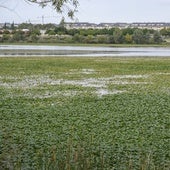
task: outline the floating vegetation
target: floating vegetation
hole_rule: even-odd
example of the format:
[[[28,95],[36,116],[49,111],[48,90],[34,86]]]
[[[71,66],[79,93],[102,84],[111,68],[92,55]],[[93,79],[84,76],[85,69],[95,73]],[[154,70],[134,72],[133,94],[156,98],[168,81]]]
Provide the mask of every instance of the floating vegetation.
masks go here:
[[[25,76],[21,79],[20,77],[9,77],[3,76],[5,77],[0,77],[0,87],[18,89],[25,89],[40,88],[40,89],[45,86],[65,86],[65,85],[69,86],[80,87],[79,86],[87,88],[93,88],[93,93],[95,93],[100,97],[104,95],[115,94],[124,92],[126,91],[114,90],[109,90],[108,87],[110,85],[130,85],[145,84],[149,84],[145,81],[141,82],[134,79],[145,79],[149,76],[147,75],[114,75],[113,77],[101,78],[85,78],[78,80],[58,79],[53,79],[46,75],[40,76],[34,75],[30,75],[32,76]],[[66,91],[54,92],[51,95],[49,91],[49,93],[42,96],[39,95],[40,98],[44,96],[46,98],[57,96],[57,94],[63,95],[67,95],[74,96],[70,89],[70,92]],[[90,74],[86,71],[89,69],[83,69],[82,68],[83,72],[77,72],[74,70],[77,74],[84,74],[84,70],[86,74]],[[82,87],[82,93],[85,92],[86,94],[87,90],[86,92]],[[93,68],[90,71],[94,72]]]
[[[0,58],[0,148],[0,169],[28,170],[41,169],[57,169],[61,170],[66,169],[113,169],[117,170],[121,169],[166,170],[170,170],[169,153],[170,143],[169,139],[170,87],[170,58],[77,58],[60,58]]]

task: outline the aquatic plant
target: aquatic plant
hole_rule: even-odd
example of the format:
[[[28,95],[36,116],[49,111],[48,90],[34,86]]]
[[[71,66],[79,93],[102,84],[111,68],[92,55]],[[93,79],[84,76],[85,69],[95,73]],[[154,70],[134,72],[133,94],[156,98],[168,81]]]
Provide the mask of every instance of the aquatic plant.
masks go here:
[[[162,169],[167,170],[170,168],[169,155],[169,143],[170,84],[169,80],[170,74],[170,60],[167,58],[67,58],[0,58],[0,125],[0,169],[108,169],[141,169],[145,170],[150,169]]]

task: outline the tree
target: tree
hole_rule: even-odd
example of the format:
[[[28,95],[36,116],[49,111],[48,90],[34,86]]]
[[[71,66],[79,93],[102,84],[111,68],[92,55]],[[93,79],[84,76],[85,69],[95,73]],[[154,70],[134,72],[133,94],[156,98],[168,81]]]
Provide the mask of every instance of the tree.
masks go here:
[[[160,34],[163,36],[170,36],[170,28],[164,28],[160,30]]]
[[[15,28],[14,21],[11,25],[11,30],[14,30]]]
[[[7,27],[7,24],[5,23],[3,27],[3,29],[5,29],[6,31]]]
[[[127,33],[125,36],[125,42],[130,44],[131,42],[132,44],[133,38],[132,40],[132,35],[131,35]]]
[[[65,20],[63,16],[59,24],[59,27],[64,28],[65,26]]]
[[[36,3],[43,7],[47,6],[48,5],[52,5],[54,8],[58,13],[62,13],[63,11],[67,13],[67,15],[71,18],[73,18],[74,14],[77,10],[78,4],[78,0],[24,0],[32,3]]]
[[[156,42],[158,44],[162,42],[162,38],[160,33],[157,31],[155,31],[153,36],[153,40],[155,44]]]
[[[144,36],[144,41],[142,41],[146,44],[152,43],[151,42],[151,36],[149,32],[145,32],[143,38]]]
[[[114,33],[113,31],[114,42],[117,43],[117,44],[122,42],[122,32],[120,28],[115,28]]]
[[[133,39],[136,44],[143,44],[144,42],[144,35],[142,30],[140,29],[136,29],[133,34]]]
[[[24,31],[23,33],[20,29],[19,31],[16,31],[13,36],[13,40],[17,42],[24,41],[25,36],[24,35]]]
[[[65,27],[65,21],[63,16],[57,28],[55,28],[56,35],[57,34],[66,34],[67,30]]]
[[[9,42],[11,37],[10,36],[9,34],[3,34],[2,39],[1,41],[4,42]]]

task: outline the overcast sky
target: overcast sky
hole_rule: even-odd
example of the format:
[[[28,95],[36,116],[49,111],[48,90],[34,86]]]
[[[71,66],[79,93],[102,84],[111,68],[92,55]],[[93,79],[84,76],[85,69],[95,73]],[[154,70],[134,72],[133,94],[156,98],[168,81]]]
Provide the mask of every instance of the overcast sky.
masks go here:
[[[88,22],[94,23],[109,22],[170,22],[170,0],[79,0],[80,4],[78,8],[79,12],[76,15],[76,19],[73,21]],[[42,23],[44,20],[44,23],[59,23],[61,19],[61,15],[57,14],[51,7],[42,8],[35,4],[28,3],[24,0],[0,0],[0,6],[4,6],[10,8],[8,9],[0,7],[0,23],[8,22],[23,23],[21,22]],[[71,22],[67,17],[65,22]],[[45,16],[43,21],[42,16]]]

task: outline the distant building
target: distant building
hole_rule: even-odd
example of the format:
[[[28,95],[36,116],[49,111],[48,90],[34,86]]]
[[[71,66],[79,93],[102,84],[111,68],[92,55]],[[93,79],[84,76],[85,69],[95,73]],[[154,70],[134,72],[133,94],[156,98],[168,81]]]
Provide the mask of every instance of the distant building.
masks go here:
[[[68,29],[76,28],[77,29],[83,29],[96,28],[97,26],[97,24],[85,22],[77,22],[73,23],[69,22],[71,23],[65,23],[64,26]]]
[[[27,33],[31,30],[27,29],[22,29],[21,31],[25,33]]]
[[[165,28],[169,28],[170,27],[170,23],[158,22],[147,22],[139,23],[141,22],[138,22],[130,24],[130,27],[135,28],[141,28],[145,29],[145,28],[149,29],[153,29],[158,30]]]
[[[73,23],[71,22],[69,23],[65,23],[65,27],[68,29],[74,29],[72,28],[79,29],[90,29],[88,28],[96,29],[94,28],[98,29],[102,29],[105,28],[109,29],[112,28],[117,27],[121,29],[127,28],[131,28],[152,29],[159,30],[165,28],[170,28],[170,23],[158,22],[142,22],[126,23],[119,22],[115,23],[102,23],[98,24],[85,22],[77,22]]]
[[[130,28],[134,28],[149,29],[160,30],[164,28],[170,28],[170,23],[162,22],[141,22],[127,23],[123,22],[109,23],[100,23],[98,24],[86,22],[67,22],[63,25],[68,29],[105,29],[103,28],[109,29],[117,27],[121,29]],[[11,23],[0,23],[0,27],[1,31],[4,27],[7,29],[11,29]],[[14,24],[14,27],[17,28],[18,28],[19,24]],[[41,30],[41,34],[45,34],[43,33],[47,30]],[[27,32],[28,30],[29,29],[25,28],[24,32]]]

